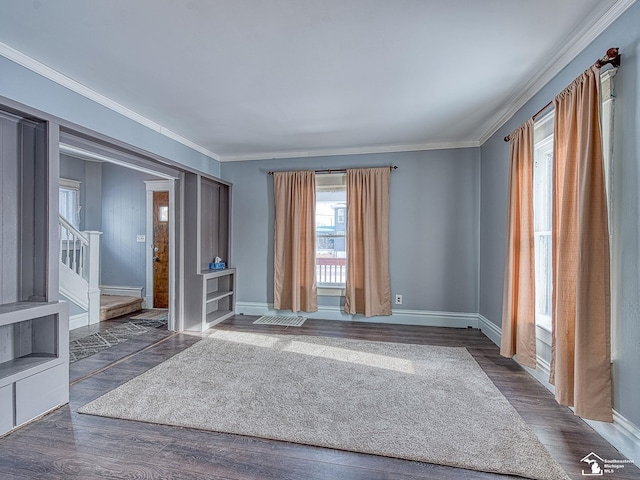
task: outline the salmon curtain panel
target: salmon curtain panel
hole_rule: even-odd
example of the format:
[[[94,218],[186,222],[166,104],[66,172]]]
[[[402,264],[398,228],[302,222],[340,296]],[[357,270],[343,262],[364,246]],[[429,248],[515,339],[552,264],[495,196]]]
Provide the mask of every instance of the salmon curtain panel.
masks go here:
[[[575,407],[575,414],[589,419],[612,422],[612,397],[611,384],[609,236],[600,121],[599,70],[595,65],[579,77],[554,99],[555,115],[555,138],[553,184],[552,254],[553,262],[553,320],[551,381],[555,386],[555,395],[559,403]]]
[[[274,172],[274,190],[275,210],[274,233],[274,309],[283,310],[314,312],[318,310],[315,268],[315,171],[295,171],[291,172]]]
[[[533,121],[532,118],[510,135],[510,169],[508,198],[507,239],[503,297],[502,330],[500,353],[508,358],[517,355],[518,362],[532,368],[536,368],[535,299],[534,228],[533,221]]]
[[[347,279],[344,312],[352,314],[360,313],[368,317],[378,315],[392,315],[389,267],[389,205],[390,171],[389,167],[377,168],[347,169]]]

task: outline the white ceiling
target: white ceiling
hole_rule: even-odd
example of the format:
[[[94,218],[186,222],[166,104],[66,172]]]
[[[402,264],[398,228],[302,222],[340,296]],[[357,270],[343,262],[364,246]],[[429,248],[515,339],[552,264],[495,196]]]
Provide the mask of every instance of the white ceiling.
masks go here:
[[[412,150],[480,145],[550,78],[635,0],[111,0],[2,0],[0,10],[0,53],[62,82],[70,87],[223,161],[343,153]]]

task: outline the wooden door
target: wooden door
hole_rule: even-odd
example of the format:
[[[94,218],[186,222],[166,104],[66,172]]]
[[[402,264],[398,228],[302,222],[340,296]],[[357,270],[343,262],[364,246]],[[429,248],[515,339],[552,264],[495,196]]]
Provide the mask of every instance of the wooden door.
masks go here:
[[[153,193],[153,242],[152,246],[153,250],[153,304],[154,308],[168,308],[169,286],[169,192],[165,191],[157,191]]]

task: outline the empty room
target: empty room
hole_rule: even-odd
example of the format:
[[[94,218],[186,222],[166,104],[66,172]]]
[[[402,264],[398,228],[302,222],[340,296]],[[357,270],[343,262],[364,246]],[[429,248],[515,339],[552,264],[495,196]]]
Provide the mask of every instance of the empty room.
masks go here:
[[[633,0],[454,1],[414,0],[1,0],[0,13],[0,477],[4,479],[140,478],[159,479],[528,479],[640,478],[640,3]]]

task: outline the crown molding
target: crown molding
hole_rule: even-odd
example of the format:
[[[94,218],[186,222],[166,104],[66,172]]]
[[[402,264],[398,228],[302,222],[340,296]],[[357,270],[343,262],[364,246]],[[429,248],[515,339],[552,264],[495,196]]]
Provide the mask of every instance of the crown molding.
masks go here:
[[[349,155],[407,152],[412,151],[437,150],[480,147],[480,142],[475,140],[470,141],[454,142],[439,142],[403,145],[387,145],[371,147],[365,146],[361,147],[307,150],[289,151],[257,152],[259,153],[232,155],[220,155],[219,162],[226,162],[277,159]]]
[[[214,160],[219,160],[218,155],[199,145],[185,138],[165,127],[147,118],[78,82],[19,51],[5,44],[0,41],[0,55],[80,95],[101,105],[169,138],[186,146]]]
[[[507,106],[480,138],[478,142],[482,145],[536,94],[576,57],[629,8],[638,0],[619,0],[602,14],[597,16],[577,29],[571,39],[554,55],[548,59],[536,70],[538,74],[531,78],[520,90],[521,92],[513,96],[506,102]]]

